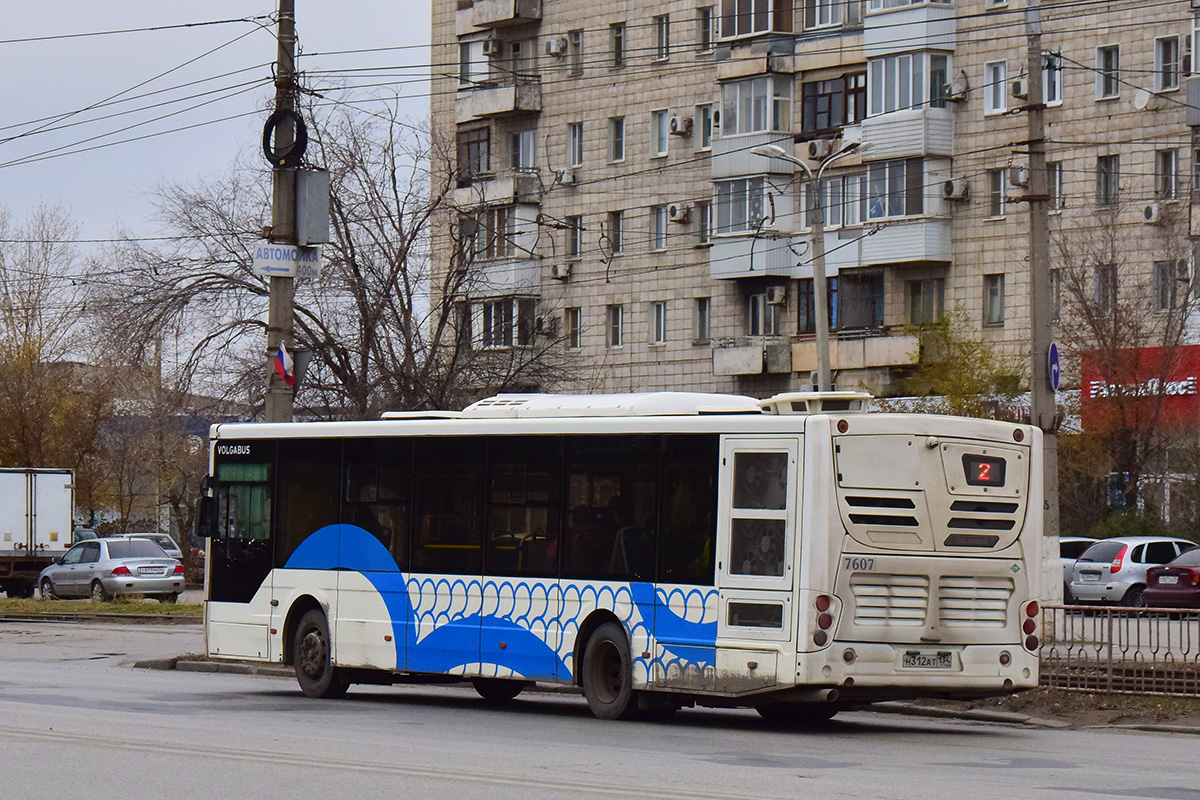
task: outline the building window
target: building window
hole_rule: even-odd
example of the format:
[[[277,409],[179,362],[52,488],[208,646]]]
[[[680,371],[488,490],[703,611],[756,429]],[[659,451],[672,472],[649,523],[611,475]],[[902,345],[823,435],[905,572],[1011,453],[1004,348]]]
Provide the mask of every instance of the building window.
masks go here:
[[[459,72],[458,76],[460,89],[468,89],[473,88],[480,83],[487,80],[489,71],[488,59],[483,52],[483,39],[459,43]]]
[[[654,56],[655,60],[662,61],[668,60],[670,55],[670,26],[669,15],[664,14],[652,17],[652,22],[654,38]]]
[[[609,160],[613,162],[619,162],[624,160],[625,156],[625,117],[614,117],[609,119]]]
[[[791,131],[791,80],[766,76],[744,80],[734,81],[724,84],[722,91],[723,108],[721,124],[723,136],[771,131]]]
[[[656,110],[651,112],[650,119],[650,149],[651,157],[659,157],[666,156],[668,152],[668,142],[669,134],[667,110]]]
[[[570,74],[575,75],[579,75],[583,73],[583,30],[579,29],[568,31],[568,55]]]
[[[695,106],[695,124],[698,129],[697,144],[697,149],[704,150],[711,148],[713,135],[713,108],[712,104],[704,104]]]
[[[624,345],[623,334],[623,306],[618,303],[607,306],[606,316],[607,322],[607,345],[613,348],[620,347]]]
[[[1007,169],[994,169],[988,171],[989,201],[988,216],[993,218],[1005,216],[1006,208],[1007,180]]]
[[[805,14],[804,25],[806,29],[831,26],[839,24],[841,20],[841,9],[845,0],[804,0],[804,8]]]
[[[725,39],[773,31],[791,32],[792,28],[791,12],[792,6],[791,0],[721,0],[721,23],[720,36]]]
[[[871,163],[868,168],[868,210],[870,219],[919,215],[923,213],[923,160],[918,158]]]
[[[1119,45],[1109,45],[1096,48],[1096,99],[1109,99],[1118,97],[1120,92],[1120,52]]]
[[[810,334],[816,332],[815,315],[815,295],[813,279],[802,279],[797,282],[797,298],[798,332]],[[831,329],[837,329],[837,304],[838,300],[837,277],[828,277],[827,282],[827,315]]]
[[[576,350],[581,348],[582,340],[581,315],[581,309],[577,307],[572,307],[564,309],[565,346],[569,350]]]
[[[824,225],[830,228],[859,225],[866,217],[866,175],[860,173],[822,179],[821,209],[824,213]],[[812,185],[810,181],[804,185],[805,208],[805,227],[812,227],[817,209],[816,200],[812,195]]]
[[[838,317],[840,329],[877,328],[883,326],[884,302],[884,278],[881,272],[858,270],[847,270],[840,274],[839,310]]]
[[[1179,308],[1188,294],[1188,286],[1189,280],[1187,262],[1182,260],[1154,261],[1153,282],[1154,311],[1163,312]]]
[[[1161,37],[1155,40],[1155,91],[1171,91],[1179,88],[1180,74],[1180,41],[1178,36]]]
[[[948,91],[950,63],[948,55],[930,54],[930,108],[947,108],[947,97]]]
[[[930,279],[908,281],[909,309],[909,323],[915,325],[921,325],[935,323],[942,319],[944,312],[944,293],[945,283],[944,278],[930,278]]]
[[[1042,54],[1044,59],[1043,78],[1043,95],[1045,104],[1053,106],[1061,105],[1063,97],[1063,58],[1061,52],[1047,52]]]
[[[695,205],[695,211],[696,215],[698,244],[703,245],[710,244],[713,227],[712,226],[712,206],[710,201],[698,201]]]
[[[667,247],[667,235],[668,219],[666,206],[655,206],[650,208],[650,242],[652,251],[665,251]]]
[[[517,78],[537,78],[537,39],[523,39],[521,40],[514,40],[510,42],[510,67],[512,75]]]
[[[708,52],[712,50],[717,37],[715,27],[716,19],[713,6],[702,6],[697,9],[697,51],[702,52]]]
[[[582,216],[568,216],[565,218],[566,236],[566,255],[569,257],[579,257],[582,252]]]
[[[717,221],[716,233],[723,234],[758,230],[764,219],[764,177],[753,177],[716,182]]]
[[[872,11],[876,11],[913,5],[923,5],[927,0],[870,0],[868,8]],[[949,5],[953,0],[928,0],[934,4],[942,4]]]
[[[1050,210],[1060,210],[1065,207],[1064,170],[1062,162],[1048,162],[1047,167],[1047,186],[1050,203]]]
[[[474,181],[490,173],[490,128],[478,128],[470,130],[461,130],[458,134],[458,161],[459,169],[457,179],[458,186],[468,186]]]
[[[625,23],[623,22],[609,24],[610,42],[610,67],[615,68],[619,68],[625,66]]]
[[[664,301],[656,301],[651,304],[650,313],[651,328],[652,332],[651,343],[657,345],[665,344],[667,340],[667,303]]]
[[[1098,156],[1096,166],[1096,201],[1098,205],[1106,206],[1115,204],[1118,200],[1120,171],[1119,162],[1119,156],[1115,155]]]
[[[517,217],[512,207],[506,206],[495,206],[480,211],[463,221],[462,232],[464,249],[474,259],[500,259],[513,257],[516,251],[515,242],[517,231]]]
[[[624,211],[612,211],[608,213],[608,226],[607,237],[611,254],[614,255],[621,253],[623,249],[623,243]]]
[[[984,108],[985,114],[999,114],[1005,112],[1007,108],[1007,61],[996,61],[985,64],[984,73]]]
[[[801,129],[806,132],[819,132],[831,130],[846,124],[846,89],[845,76],[827,80],[804,82],[802,89],[803,93]]]
[[[583,166],[584,156],[583,122],[568,123],[567,130],[568,151],[567,155],[570,166],[575,167]]]
[[[536,170],[536,130],[525,130],[511,134],[511,165],[514,170],[519,172],[532,171]]]
[[[485,301],[481,305],[481,343],[484,348],[506,348],[514,346],[527,346],[532,343],[533,337],[536,302],[533,298],[517,298],[508,297]]]
[[[1094,277],[1094,300],[1098,309],[1108,311],[1113,308],[1117,297],[1117,286],[1118,272],[1116,264],[1102,264],[1096,266]]]
[[[987,274],[983,276],[984,282],[984,325],[995,326],[1003,325],[1004,321],[1005,286],[1005,276],[1001,274]]]
[[[893,55],[868,61],[869,77],[868,83],[870,101],[869,114],[873,116],[900,110],[922,108],[926,97],[934,98],[934,90],[926,91],[926,77],[934,68],[943,73],[949,68],[945,55],[918,52]],[[938,80],[942,85],[937,90],[938,103],[943,104],[945,77]]]
[[[1179,150],[1174,148],[1156,151],[1155,196],[1162,200],[1174,200],[1179,198]]]
[[[768,303],[768,295],[764,292],[749,295],[747,306],[747,336],[777,336],[781,334],[782,304]]]
[[[711,298],[707,297],[695,298],[693,328],[693,342],[698,343],[707,343],[711,337]]]
[[[859,123],[867,117],[867,75],[865,71],[847,74],[844,79],[846,88],[845,113],[845,121],[847,125]]]

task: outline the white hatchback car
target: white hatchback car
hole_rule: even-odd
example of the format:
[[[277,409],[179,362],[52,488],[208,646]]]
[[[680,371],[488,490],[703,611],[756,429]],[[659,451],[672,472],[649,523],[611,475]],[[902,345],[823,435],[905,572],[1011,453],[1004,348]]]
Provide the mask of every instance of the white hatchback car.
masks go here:
[[[1196,546],[1195,542],[1167,537],[1121,537],[1098,541],[1081,554],[1075,564],[1069,590],[1077,602],[1092,603],[1118,603],[1128,606],[1145,606],[1145,575],[1149,568],[1174,560],[1179,554]]]
[[[1063,571],[1064,603],[1070,604],[1074,600],[1070,588],[1076,561],[1081,554],[1099,540],[1090,537],[1074,536],[1063,536],[1059,537],[1060,559]]]

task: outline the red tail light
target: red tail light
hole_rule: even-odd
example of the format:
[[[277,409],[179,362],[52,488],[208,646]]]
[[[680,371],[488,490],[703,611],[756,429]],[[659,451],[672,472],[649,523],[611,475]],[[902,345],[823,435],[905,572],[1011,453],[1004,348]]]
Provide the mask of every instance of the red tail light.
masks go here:
[[[1115,574],[1119,572],[1122,567],[1124,557],[1129,547],[1125,545],[1114,558],[1110,566],[1110,573]]]
[[[1200,568],[1192,568],[1188,570],[1193,585],[1200,585]]]
[[[111,575],[116,576],[128,576],[132,575],[131,571],[126,566],[122,565],[117,567],[112,571]]]
[[[182,564],[179,564],[175,566],[173,573],[175,575],[180,576],[184,575],[184,568]]]

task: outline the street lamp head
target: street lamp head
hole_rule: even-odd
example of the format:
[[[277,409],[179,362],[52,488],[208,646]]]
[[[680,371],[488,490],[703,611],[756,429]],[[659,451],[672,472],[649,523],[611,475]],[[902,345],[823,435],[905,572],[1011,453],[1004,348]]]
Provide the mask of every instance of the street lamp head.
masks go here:
[[[764,144],[752,148],[750,152],[755,155],[771,158],[776,158],[787,159],[792,156],[782,147],[776,144]]]

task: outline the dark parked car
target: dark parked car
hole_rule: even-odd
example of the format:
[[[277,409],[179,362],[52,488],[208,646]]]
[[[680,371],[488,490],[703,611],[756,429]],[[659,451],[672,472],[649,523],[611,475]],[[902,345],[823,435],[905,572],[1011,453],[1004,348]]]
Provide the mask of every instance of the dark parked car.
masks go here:
[[[1200,548],[1195,548],[1184,553],[1166,565],[1151,568],[1147,572],[1145,593],[1147,605],[1154,607],[1200,608]]]

